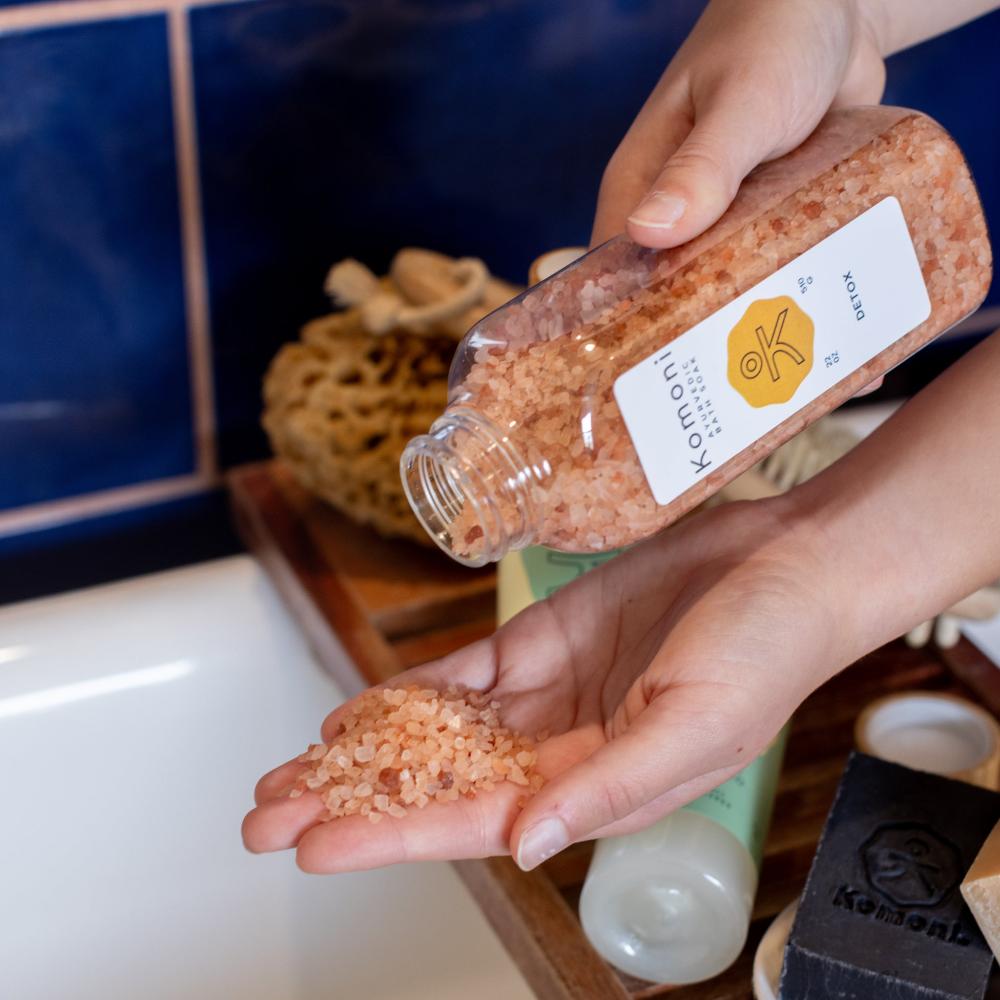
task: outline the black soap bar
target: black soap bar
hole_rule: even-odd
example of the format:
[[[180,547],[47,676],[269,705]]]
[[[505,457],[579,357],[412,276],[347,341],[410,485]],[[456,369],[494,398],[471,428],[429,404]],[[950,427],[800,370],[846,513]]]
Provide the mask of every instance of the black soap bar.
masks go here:
[[[1000,794],[856,753],[850,758],[828,816],[785,951],[780,1000],[983,1000],[994,958],[961,896],[959,884],[1000,815]]]

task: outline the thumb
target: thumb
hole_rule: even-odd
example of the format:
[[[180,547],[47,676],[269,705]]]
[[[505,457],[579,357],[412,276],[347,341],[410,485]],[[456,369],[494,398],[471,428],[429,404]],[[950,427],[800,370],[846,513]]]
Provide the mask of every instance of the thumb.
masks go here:
[[[655,248],[673,247],[699,235],[717,220],[730,205],[747,173],[775,152],[774,135],[760,121],[759,109],[753,109],[744,101],[720,93],[705,111],[696,115],[694,126],[686,138],[669,158],[644,198],[628,216],[628,235],[639,244]]]
[[[570,844],[595,836],[655,802],[663,814],[701,793],[701,789],[685,795],[699,777],[728,767],[739,754],[727,754],[726,727],[720,719],[712,721],[711,714],[678,710],[653,703],[635,720],[627,731],[599,747],[593,754],[548,782],[528,802],[512,827],[510,838],[511,852],[521,869],[530,870]]]

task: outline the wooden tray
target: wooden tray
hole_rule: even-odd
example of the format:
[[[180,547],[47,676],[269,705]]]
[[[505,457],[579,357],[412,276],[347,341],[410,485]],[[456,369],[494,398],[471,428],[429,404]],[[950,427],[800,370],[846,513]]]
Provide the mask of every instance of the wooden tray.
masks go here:
[[[576,916],[576,903],[590,859],[591,845],[576,845],[530,874],[522,873],[509,858],[456,862],[456,868],[540,1000],[622,1000],[670,995],[671,1000],[751,1000],[751,966],[756,945],[772,917],[799,893],[852,740],[853,721],[863,705],[886,692],[914,688],[950,691],[973,697],[1000,715],[1000,671],[964,639],[953,651],[913,650],[898,642],[882,648],[833,679],[805,702],[793,720],[747,946],[735,966],[708,983],[671,989],[634,980],[613,970],[589,945]],[[405,542],[386,542],[306,494],[277,461],[234,469],[229,478],[234,516],[245,543],[260,559],[303,628],[318,658],[351,693],[490,633],[494,627],[494,574],[461,568],[436,551]]]

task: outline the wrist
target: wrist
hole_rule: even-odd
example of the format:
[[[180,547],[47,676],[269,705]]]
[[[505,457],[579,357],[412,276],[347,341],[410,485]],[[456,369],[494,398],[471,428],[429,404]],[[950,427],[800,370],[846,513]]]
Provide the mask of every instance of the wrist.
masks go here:
[[[919,3],[912,0],[855,0],[860,21],[868,26],[883,58],[949,31],[996,9],[996,0],[952,0],[948,3]]]
[[[922,618],[911,621],[914,605],[905,586],[898,584],[907,572],[890,532],[883,532],[879,539],[863,491],[838,488],[823,474],[773,500],[777,514],[787,526],[784,543],[792,547],[817,598],[826,607],[831,628],[829,658],[832,674],[907,631]]]
[[[1000,399],[994,390],[1000,363],[1000,336],[993,336],[977,346],[838,462],[782,498],[785,518],[793,524],[819,566],[818,573],[832,593],[832,606],[840,617],[854,658],[926,621],[990,581],[1000,573],[1000,469],[995,440],[1000,421]]]

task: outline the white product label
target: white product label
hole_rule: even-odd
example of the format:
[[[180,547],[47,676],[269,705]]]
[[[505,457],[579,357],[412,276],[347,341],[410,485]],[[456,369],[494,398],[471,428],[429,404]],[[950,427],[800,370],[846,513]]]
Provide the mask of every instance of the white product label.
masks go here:
[[[898,200],[886,198],[616,379],[614,394],[656,502],[661,505],[669,503],[927,319],[931,307],[912,241]]]

